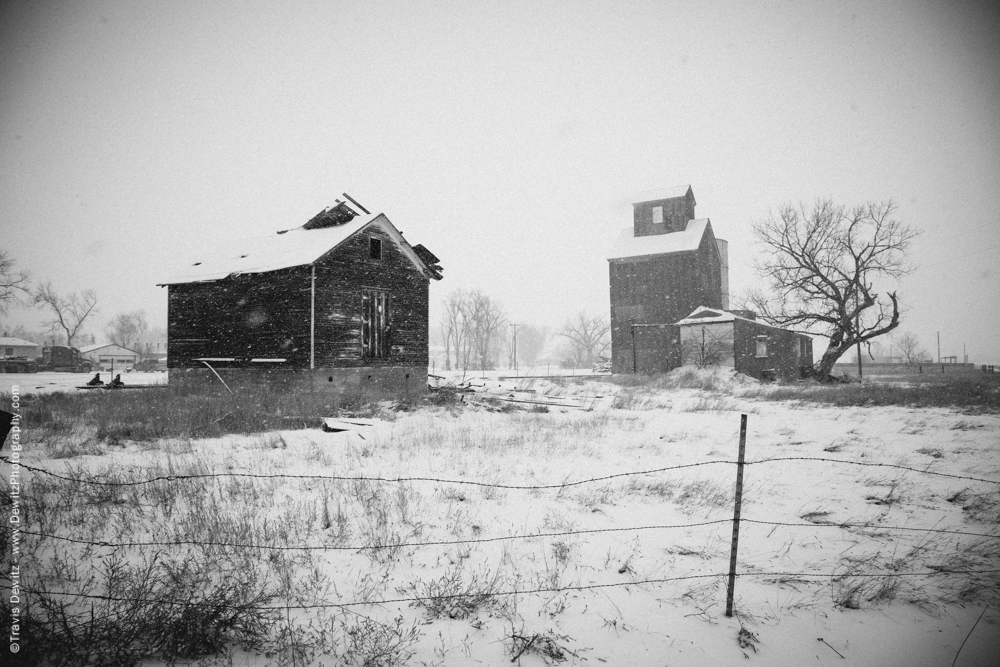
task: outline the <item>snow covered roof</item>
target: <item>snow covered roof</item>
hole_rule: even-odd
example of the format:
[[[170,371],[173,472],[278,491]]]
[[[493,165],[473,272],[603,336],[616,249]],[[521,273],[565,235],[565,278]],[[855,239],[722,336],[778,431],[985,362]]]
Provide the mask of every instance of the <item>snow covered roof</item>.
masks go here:
[[[38,347],[35,343],[21,339],[12,337],[0,337],[0,346],[16,346],[25,347],[23,346]]]
[[[654,201],[685,197],[691,189],[691,185],[681,185],[668,188],[645,191],[634,195],[632,202],[634,204],[639,204]]]
[[[113,343],[102,343],[98,344],[94,344],[79,348],[79,351],[83,354],[89,353],[103,348],[116,347],[132,353],[136,353],[136,351]]]
[[[699,307],[685,318],[675,323],[678,325],[683,325],[713,323],[731,322],[737,319],[745,319],[724,310],[715,308]]]
[[[231,241],[220,247],[205,252],[200,259],[176,272],[158,285],[178,284],[221,280],[233,274],[259,273],[312,264],[354,235],[370,225],[377,225],[394,239],[404,253],[416,264],[438,278],[439,276],[433,267],[429,267],[405,240],[399,232],[382,213],[358,215],[345,223],[311,229],[307,228],[312,221],[304,226],[267,235]]]
[[[623,229],[606,259],[610,260],[634,257],[694,251],[698,249],[706,229],[710,223],[709,218],[689,220],[684,231],[647,235],[635,237],[633,227]]]

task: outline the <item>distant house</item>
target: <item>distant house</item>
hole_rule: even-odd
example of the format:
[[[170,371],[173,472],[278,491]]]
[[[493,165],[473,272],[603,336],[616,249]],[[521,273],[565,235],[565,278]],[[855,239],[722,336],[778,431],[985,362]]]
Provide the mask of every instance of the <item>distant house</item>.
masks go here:
[[[130,371],[141,357],[138,352],[113,343],[100,343],[79,348],[81,356],[92,361],[95,367],[99,367],[103,371]]]
[[[352,199],[327,208],[300,227],[250,239],[234,241],[217,250],[209,251],[162,283],[168,287],[168,329],[167,356],[169,369],[234,367],[324,371],[333,382],[335,370],[373,380],[426,380],[428,361],[428,310],[430,281],[442,279],[438,258],[421,245],[412,246],[383,213],[370,213]]]
[[[0,338],[0,358],[21,358],[34,359],[40,356],[39,345],[19,338],[4,336]]]
[[[695,199],[690,185],[645,193],[634,200],[632,225],[621,231],[608,256],[611,314],[612,373],[641,373],[664,372],[693,361],[695,324],[699,325],[696,335],[716,333],[724,340],[728,335],[729,352],[719,361],[755,377],[798,376],[800,364],[786,358],[792,339],[800,346],[804,337],[756,322],[753,314],[729,310],[728,243],[715,237],[710,219],[695,217]],[[807,365],[811,365],[811,342],[809,338],[808,347]],[[703,343],[698,352],[703,358],[708,350]],[[721,339],[711,347],[720,347]],[[797,348],[803,355],[806,348]]]

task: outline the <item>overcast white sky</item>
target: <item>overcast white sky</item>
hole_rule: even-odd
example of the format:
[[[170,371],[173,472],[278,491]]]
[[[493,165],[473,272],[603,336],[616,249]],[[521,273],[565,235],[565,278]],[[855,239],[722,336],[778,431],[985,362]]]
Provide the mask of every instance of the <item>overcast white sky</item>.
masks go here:
[[[479,287],[500,299],[518,322],[556,324],[579,309],[608,312],[607,249],[631,217],[630,197],[637,191],[691,183],[699,217],[710,217],[717,235],[730,241],[731,289],[737,293],[753,284],[751,224],[782,204],[828,196],[847,205],[891,197],[900,203],[899,217],[926,231],[913,248],[918,269],[899,289],[908,310],[901,329],[915,331],[932,353],[940,330],[943,354],[962,354],[963,342],[976,363],[1000,362],[1000,14],[986,2],[596,2],[576,1],[488,2],[49,2],[34,0],[0,4],[0,244],[37,278],[51,278],[61,291],[96,289],[102,311],[92,333],[118,312],[144,308],[154,323],[166,324],[166,290],[154,285],[206,244],[298,226],[346,191],[370,209],[383,211],[414,243],[423,243],[441,258],[446,278],[431,287],[435,306],[453,289]],[[3,325],[38,322],[38,314],[15,310]]]

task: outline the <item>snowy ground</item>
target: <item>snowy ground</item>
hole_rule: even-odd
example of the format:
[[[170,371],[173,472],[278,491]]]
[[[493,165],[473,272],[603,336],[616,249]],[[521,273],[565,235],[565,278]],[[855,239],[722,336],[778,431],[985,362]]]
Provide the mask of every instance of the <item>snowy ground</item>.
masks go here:
[[[350,629],[363,617],[417,631],[419,639],[399,654],[414,665],[507,665],[521,648],[518,664],[700,665],[949,665],[987,604],[989,608],[962,649],[957,665],[995,665],[1000,651],[1000,574],[911,576],[915,573],[999,569],[1000,486],[996,484],[883,467],[795,459],[746,466],[736,589],[734,618],[724,616],[736,466],[724,463],[637,475],[627,473],[737,458],[740,413],[748,414],[747,461],[797,456],[896,465],[966,477],[1000,480],[1000,416],[899,408],[835,408],[741,397],[739,381],[714,391],[621,389],[600,378],[570,382],[489,378],[474,380],[463,405],[382,414],[375,426],[339,433],[305,430],[207,440],[140,443],[123,448],[91,447],[86,454],[52,459],[55,441],[27,448],[25,462],[50,470],[82,469],[143,477],[211,472],[428,479],[397,482],[232,477],[191,480],[175,499],[153,502],[138,489],[136,497],[51,511],[46,531],[77,539],[127,541],[181,539],[338,548],[300,552],[281,561],[287,594],[273,603],[349,605],[289,612],[289,623],[341,630],[330,650],[344,656]],[[510,489],[441,480],[522,486],[578,484],[551,489]],[[232,664],[269,664],[266,658],[237,652]],[[94,563],[111,553],[106,548],[85,552]],[[476,596],[481,592],[542,591],[512,595]],[[138,561],[160,548],[130,550]],[[143,508],[138,517],[125,511],[134,502]],[[435,603],[432,594],[460,594]],[[65,559],[73,545],[58,544]],[[982,534],[932,533],[920,529]]]
[[[17,385],[21,393],[50,393],[58,391],[71,392],[77,391],[77,387],[83,386],[94,377],[94,373],[39,372],[27,374],[0,374],[0,392],[10,393],[12,386]],[[142,385],[163,384],[167,383],[167,373],[159,372],[109,373],[104,371],[100,375],[101,380],[107,383],[114,379],[114,375],[120,375],[123,382],[127,385]]]

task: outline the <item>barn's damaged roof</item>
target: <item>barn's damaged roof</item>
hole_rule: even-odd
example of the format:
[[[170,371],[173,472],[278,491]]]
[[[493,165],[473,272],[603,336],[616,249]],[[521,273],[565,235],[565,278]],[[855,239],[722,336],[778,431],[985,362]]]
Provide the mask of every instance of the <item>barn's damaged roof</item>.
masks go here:
[[[685,230],[662,234],[654,234],[635,237],[633,226],[623,229],[606,259],[613,260],[634,257],[696,251],[699,247],[705,232],[710,223],[709,218],[688,220]]]
[[[261,273],[300,266],[311,265],[357,233],[370,226],[378,226],[394,240],[403,252],[430,278],[441,280],[441,268],[437,263],[428,261],[405,240],[383,213],[359,214],[344,221],[334,218],[333,213],[341,207],[333,207],[319,214],[301,227],[257,237],[235,240],[217,248],[209,250],[159,284],[164,285],[216,281],[238,274]]]

